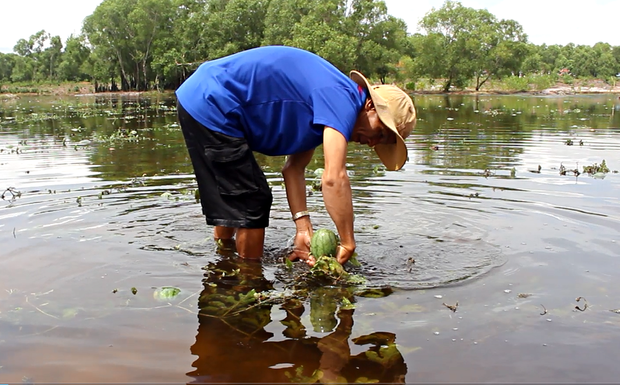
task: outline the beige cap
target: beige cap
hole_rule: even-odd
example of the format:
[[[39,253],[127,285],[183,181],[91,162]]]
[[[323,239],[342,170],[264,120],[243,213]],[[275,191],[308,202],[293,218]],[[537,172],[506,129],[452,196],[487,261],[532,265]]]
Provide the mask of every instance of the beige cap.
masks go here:
[[[401,169],[407,160],[407,150],[404,139],[409,136],[416,123],[416,111],[411,97],[398,87],[393,85],[371,85],[365,77],[359,71],[351,71],[350,74],[351,79],[361,86],[367,89],[380,119],[384,124],[396,134],[397,140],[395,144],[377,144],[374,148],[379,157],[388,170],[393,171]]]

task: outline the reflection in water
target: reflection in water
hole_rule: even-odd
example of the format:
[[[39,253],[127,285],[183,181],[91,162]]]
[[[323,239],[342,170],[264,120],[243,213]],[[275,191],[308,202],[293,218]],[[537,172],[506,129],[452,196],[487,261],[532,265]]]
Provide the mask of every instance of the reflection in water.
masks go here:
[[[265,329],[269,325],[273,331],[272,309],[274,305],[257,302],[260,293],[274,289],[274,283],[264,277],[262,263],[241,260],[233,256],[224,256],[216,262],[206,266],[203,283],[204,288],[199,299],[199,325],[195,343],[191,348],[192,355],[198,356],[192,365],[195,369],[186,375],[195,378],[190,383],[214,383],[218,382],[241,383],[254,382],[277,383],[332,383],[363,382],[404,383],[407,367],[395,343],[396,336],[392,333],[375,333],[351,339],[354,309],[338,304],[346,290],[323,287],[310,294],[310,317],[313,330],[330,333],[322,337],[309,336],[301,320],[308,303],[301,298],[290,297],[278,306],[287,315],[278,321],[283,327],[280,337]],[[352,356],[349,340],[359,346],[370,345],[366,351]]]

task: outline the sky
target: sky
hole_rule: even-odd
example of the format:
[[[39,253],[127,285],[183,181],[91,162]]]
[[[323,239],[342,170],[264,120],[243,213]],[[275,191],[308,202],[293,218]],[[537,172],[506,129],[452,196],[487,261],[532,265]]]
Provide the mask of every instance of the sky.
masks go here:
[[[571,43],[578,45],[593,45],[599,42],[605,42],[615,46],[620,46],[620,33],[617,20],[620,19],[620,0],[465,0],[460,0],[463,6],[478,9],[486,9],[499,19],[512,19],[521,24],[530,42],[538,45],[545,44],[549,45],[554,44],[564,45]],[[102,0],[0,0],[0,52],[6,53],[13,52],[13,48],[19,39],[27,39],[40,30],[44,30],[54,36],[60,36],[64,43],[71,34],[79,34],[85,17],[93,13]],[[419,32],[418,21],[433,8],[438,9],[444,4],[444,0],[384,0],[388,8],[388,13],[404,20],[407,24],[409,33]]]

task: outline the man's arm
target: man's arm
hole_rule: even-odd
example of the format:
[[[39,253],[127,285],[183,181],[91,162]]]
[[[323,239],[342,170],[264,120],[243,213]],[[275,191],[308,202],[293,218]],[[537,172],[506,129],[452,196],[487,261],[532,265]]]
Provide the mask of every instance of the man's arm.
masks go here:
[[[285,183],[287,198],[292,215],[307,210],[305,174],[305,168],[313,157],[314,149],[301,153],[295,154],[288,156],[282,172]],[[303,216],[295,220],[296,229],[295,246],[291,259],[296,259],[309,260],[308,254],[312,235],[312,225],[309,216]]]
[[[342,264],[348,261],[354,252],[356,247],[354,236],[353,215],[353,210],[351,188],[346,168],[347,142],[344,136],[336,130],[330,127],[325,127],[323,137],[323,143],[325,163],[324,172],[322,178],[322,191],[324,203],[329,214],[336,226],[340,240],[340,246],[337,253],[337,259]]]

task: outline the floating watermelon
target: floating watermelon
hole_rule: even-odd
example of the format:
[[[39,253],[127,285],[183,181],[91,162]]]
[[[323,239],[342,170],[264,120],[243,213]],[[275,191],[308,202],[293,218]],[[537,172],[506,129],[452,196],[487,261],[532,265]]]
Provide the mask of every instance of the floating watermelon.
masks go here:
[[[337,247],[339,243],[339,240],[336,234],[332,231],[328,229],[319,229],[314,232],[311,240],[310,253],[317,258],[324,256],[335,257],[337,251]]]

